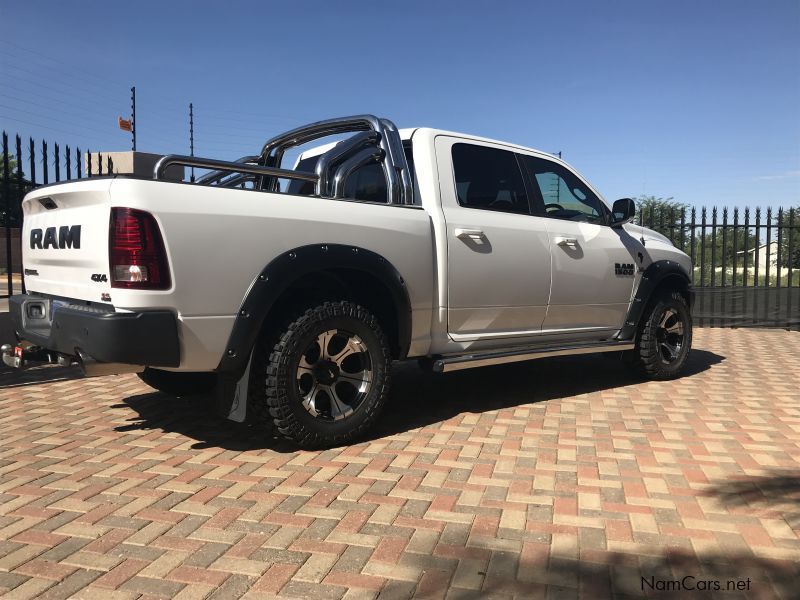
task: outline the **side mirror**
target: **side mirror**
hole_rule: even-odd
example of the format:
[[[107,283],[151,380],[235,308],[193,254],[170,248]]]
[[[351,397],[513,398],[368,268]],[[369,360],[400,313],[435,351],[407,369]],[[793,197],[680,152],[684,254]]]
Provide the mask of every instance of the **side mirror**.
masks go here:
[[[611,226],[620,226],[632,221],[635,215],[635,201],[629,198],[625,198],[614,201],[612,211]]]

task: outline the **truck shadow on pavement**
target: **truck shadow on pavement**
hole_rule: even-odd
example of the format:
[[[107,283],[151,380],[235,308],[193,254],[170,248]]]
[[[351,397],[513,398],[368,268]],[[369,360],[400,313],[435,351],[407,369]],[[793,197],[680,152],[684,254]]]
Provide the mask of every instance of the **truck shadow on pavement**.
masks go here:
[[[425,372],[412,362],[396,365],[392,392],[384,411],[365,442],[442,422],[463,413],[478,413],[558,399],[640,383],[641,379],[619,360],[587,355],[563,358],[552,358],[467,370],[441,375]],[[269,448],[278,452],[295,452],[298,448],[291,442],[268,435],[260,428],[232,422],[213,415],[203,397],[172,398],[162,393],[154,392],[128,397],[119,407],[129,407],[138,413],[129,424],[116,427],[117,431],[153,429],[179,433],[197,441],[193,448],[217,447],[241,451]],[[724,360],[723,356],[704,350],[692,350],[683,378],[699,374]]]
[[[642,383],[643,379],[618,359],[594,355],[550,358],[467,370],[441,375],[420,371],[414,364],[402,364],[396,369],[391,399],[382,418],[373,430],[373,437],[381,437],[444,421],[462,413],[480,413],[544,401],[564,399],[579,395]],[[692,350],[682,379],[696,375],[723,361],[724,357],[705,350]]]

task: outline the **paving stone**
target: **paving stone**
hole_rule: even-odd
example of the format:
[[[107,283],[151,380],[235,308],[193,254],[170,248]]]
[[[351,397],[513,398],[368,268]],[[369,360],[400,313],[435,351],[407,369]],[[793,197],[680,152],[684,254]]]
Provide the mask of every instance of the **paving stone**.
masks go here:
[[[619,362],[588,356],[541,360],[431,377],[409,363],[395,366],[392,400],[369,441],[322,451],[302,451],[202,413],[195,403],[154,393],[133,375],[80,380],[73,369],[45,368],[18,375],[0,369],[0,594],[7,598],[67,598],[115,600],[174,597],[184,600],[204,598],[550,598],[641,597],[641,576],[670,577],[694,572],[720,581],[743,576],[758,582],[753,598],[792,597],[800,571],[800,412],[800,333],[777,330],[697,329],[686,376],[667,382],[640,381]]]

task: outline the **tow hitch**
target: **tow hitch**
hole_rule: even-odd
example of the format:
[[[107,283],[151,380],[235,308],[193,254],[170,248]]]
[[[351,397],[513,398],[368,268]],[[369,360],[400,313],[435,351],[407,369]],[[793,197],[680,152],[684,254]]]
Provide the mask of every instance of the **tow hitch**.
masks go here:
[[[118,374],[139,373],[146,368],[142,365],[137,365],[101,362],[86,354],[80,349],[76,348],[76,355],[72,356],[56,352],[32,345],[25,345],[24,341],[21,345],[4,344],[0,347],[3,363],[10,367],[21,370],[45,364],[52,364],[62,366],[78,365],[85,376],[94,377]]]
[[[24,369],[41,364],[57,364],[61,366],[68,366],[75,362],[74,358],[66,355],[53,353],[37,346],[28,346],[5,344],[0,347],[3,363],[8,366],[17,369]]]

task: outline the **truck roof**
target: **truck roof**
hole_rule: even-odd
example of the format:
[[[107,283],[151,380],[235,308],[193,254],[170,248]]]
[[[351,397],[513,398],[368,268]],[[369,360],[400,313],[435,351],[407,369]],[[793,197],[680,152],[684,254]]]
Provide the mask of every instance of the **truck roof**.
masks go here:
[[[464,133],[426,127],[417,127],[413,128],[404,128],[397,130],[402,140],[409,140],[418,132],[434,137],[440,135],[466,138],[471,140],[501,145],[511,148],[544,155],[551,159],[559,160],[557,156],[540,150],[504,141]],[[298,156],[298,162],[304,159],[316,156],[325,152],[337,144],[338,140],[307,149]]]

